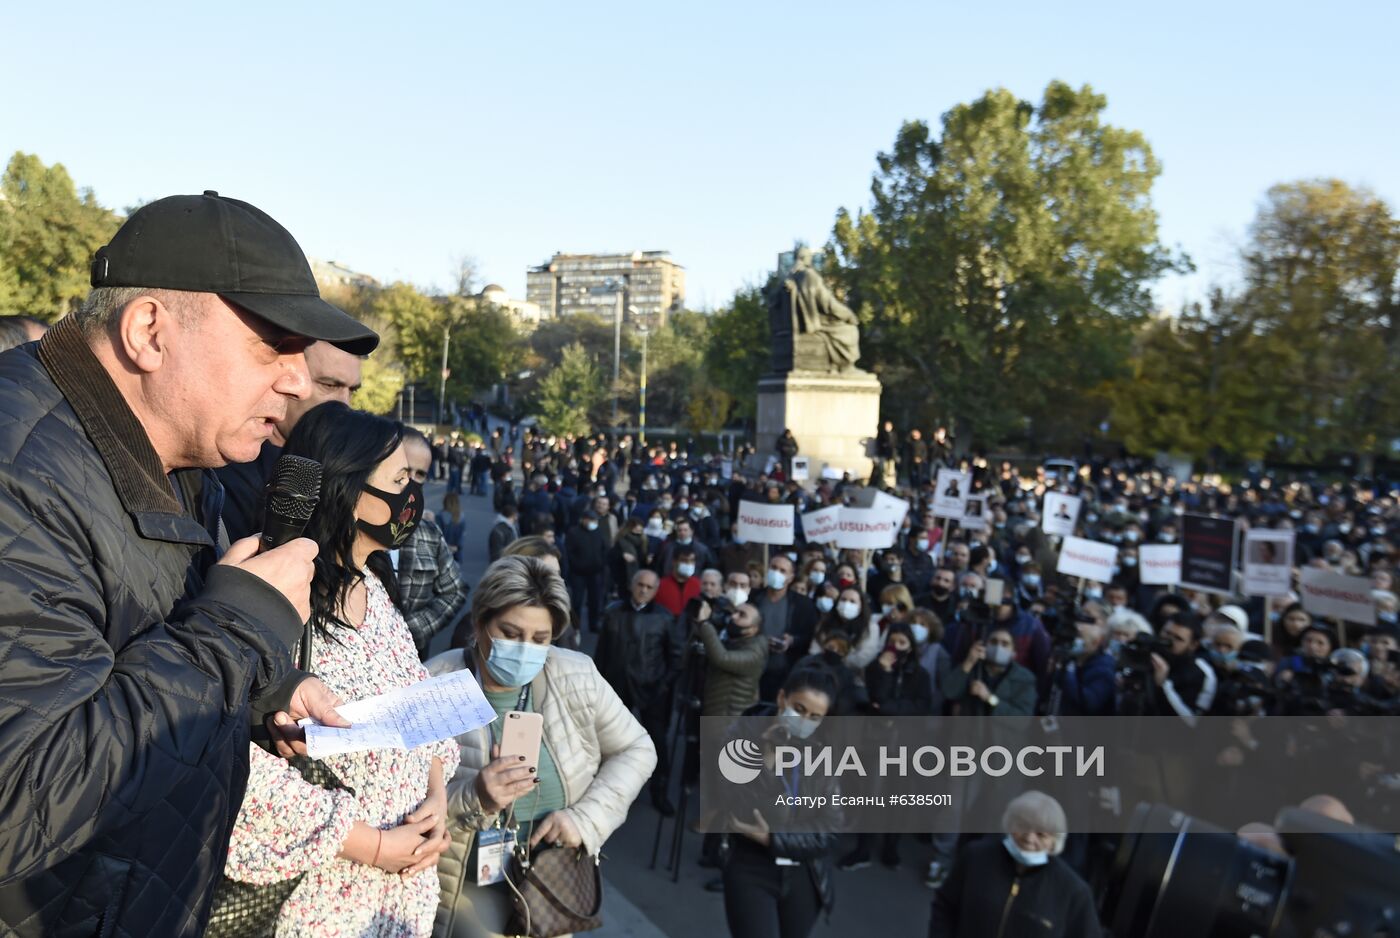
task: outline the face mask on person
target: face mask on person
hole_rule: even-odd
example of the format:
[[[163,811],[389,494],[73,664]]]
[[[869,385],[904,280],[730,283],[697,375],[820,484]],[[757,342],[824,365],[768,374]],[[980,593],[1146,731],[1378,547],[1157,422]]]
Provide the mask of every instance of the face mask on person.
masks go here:
[[[1077,637],[1073,642],[1069,650],[1069,655],[1076,657],[1083,655],[1086,650],[1086,645],[1083,637]]]
[[[1218,664],[1225,665],[1233,664],[1238,658],[1238,650],[1233,649],[1229,650],[1212,649],[1210,652],[1210,657],[1212,661]]]
[[[1172,532],[1164,532],[1159,535],[1159,542],[1166,544],[1172,544],[1176,542],[1177,538],[1176,534]]]
[[[841,601],[837,607],[839,616],[846,621],[852,621],[856,619],[860,612],[860,603],[853,601]]]
[[[798,560],[798,555],[794,552],[786,552],[786,556],[791,563],[796,564]]]
[[[919,552],[928,553],[931,546],[928,538],[918,538],[915,543],[916,548]]]
[[[492,676],[505,687],[519,687],[529,683],[538,675],[546,663],[550,646],[492,637],[490,651],[486,664]]]
[[[1123,641],[1116,639],[1110,639],[1105,649],[1109,655],[1116,660],[1123,646]]]
[[[1032,562],[1032,556],[1029,554],[1018,554],[1015,559],[1017,564],[1023,566]]]
[[[596,531],[599,526],[598,522],[594,521],[588,521],[585,525],[586,530],[591,531]]]
[[[1047,851],[1036,851],[1032,852],[1024,851],[1018,846],[1011,835],[1007,834],[1004,838],[1003,843],[1008,852],[1012,857],[1014,861],[1021,865],[1030,867],[1041,866],[1048,863],[1049,855]]]
[[[929,632],[927,626],[919,623],[913,623],[911,626],[911,631],[914,639],[917,645],[923,645],[927,643],[929,638]]]
[[[842,589],[846,589],[855,585],[855,580],[850,577],[843,576],[838,578],[836,581],[836,585]]]
[[[819,596],[815,603],[818,610],[823,613],[831,611],[835,604],[834,598],[829,596]]]
[[[391,549],[401,546],[409,537],[421,519],[423,510],[422,484],[411,480],[400,493],[391,493],[366,484],[364,491],[384,502],[389,508],[389,520],[382,524],[370,524],[361,519],[357,519],[356,526],[379,544]]]
[[[820,719],[804,718],[791,707],[785,707],[779,717],[781,726],[793,737],[799,739],[807,739],[815,732],[820,723]]]
[[[1085,591],[1085,598],[1094,601],[1100,601],[1103,597],[1103,590],[1096,588],[1090,588]]]
[[[732,537],[733,543],[737,545],[744,545],[746,542],[746,538],[742,536],[735,532]]]
[[[1022,584],[1028,589],[1033,591],[1038,590],[1041,584],[1041,575],[1037,573],[1027,573],[1022,576]]]
[[[1137,566],[1138,562],[1138,557],[1129,555],[1122,558],[1122,565],[1128,568],[1133,568]]]
[[[745,603],[749,597],[749,591],[745,589],[735,587],[728,590],[726,595],[730,602],[736,607]]]
[[[776,591],[782,590],[787,585],[787,579],[784,573],[775,569],[771,569],[767,571],[765,580],[766,586],[770,589]]]
[[[824,570],[813,570],[809,572],[808,578],[810,583],[815,586],[820,586],[825,582],[826,574]]]
[[[694,575],[696,568],[695,563],[683,562],[677,564],[676,569],[681,576],[688,578]]]
[[[1005,667],[1011,663],[1013,656],[1012,650],[1003,646],[997,645],[988,645],[986,652],[988,661],[993,665],[999,667]]]
[[[886,603],[881,606],[881,613],[882,617],[888,617],[895,611],[896,607],[894,604]]]
[[[678,506],[679,510],[684,511],[688,511],[690,507],[688,501],[681,501]]]

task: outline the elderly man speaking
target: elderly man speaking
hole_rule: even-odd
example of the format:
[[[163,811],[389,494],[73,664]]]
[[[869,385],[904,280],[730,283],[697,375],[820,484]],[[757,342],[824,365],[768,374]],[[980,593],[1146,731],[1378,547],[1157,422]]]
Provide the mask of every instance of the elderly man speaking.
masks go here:
[[[289,233],[260,209],[212,192],[158,200],[136,211],[93,260],[90,293],[80,311],[57,324],[42,341],[0,354],[0,934],[194,937],[202,932],[247,778],[250,726],[259,714],[276,712],[278,725],[306,715],[341,724],[324,684],[291,670],[292,652],[307,617],[316,543],[302,538],[261,553],[253,536],[226,546],[219,519],[223,493],[211,469],[255,458],[290,404],[310,391],[303,349],[317,339],[365,355],[379,340],[373,332],[321,299],[304,255]]]

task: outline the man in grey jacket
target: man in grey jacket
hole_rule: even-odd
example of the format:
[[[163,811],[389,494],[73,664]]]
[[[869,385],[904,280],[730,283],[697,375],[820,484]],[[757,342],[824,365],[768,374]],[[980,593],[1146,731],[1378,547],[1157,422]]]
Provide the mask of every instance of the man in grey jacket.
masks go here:
[[[0,354],[0,700],[0,932],[7,935],[196,936],[202,933],[246,781],[252,711],[274,711],[277,725],[304,716],[341,724],[325,685],[289,668],[306,617],[316,544],[303,538],[262,552],[255,537],[227,545],[219,519],[223,493],[212,468],[254,458],[289,404],[309,393],[304,348],[315,338],[368,352],[378,336],[320,299],[306,259],[285,229],[251,205],[208,193],[159,200],[136,211],[93,260],[92,291],[80,312],[56,325],[40,343]]]

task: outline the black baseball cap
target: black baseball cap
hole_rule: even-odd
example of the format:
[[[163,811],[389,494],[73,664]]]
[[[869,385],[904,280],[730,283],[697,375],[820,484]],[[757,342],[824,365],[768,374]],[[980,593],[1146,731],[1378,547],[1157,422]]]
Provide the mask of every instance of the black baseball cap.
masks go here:
[[[177,195],[158,200],[135,210],[107,245],[97,250],[91,266],[92,287],[145,287],[210,293],[296,335],[327,342],[355,355],[369,355],[379,344],[378,334],[322,298],[304,253],[288,231],[266,213],[248,203],[207,190],[201,195]]]

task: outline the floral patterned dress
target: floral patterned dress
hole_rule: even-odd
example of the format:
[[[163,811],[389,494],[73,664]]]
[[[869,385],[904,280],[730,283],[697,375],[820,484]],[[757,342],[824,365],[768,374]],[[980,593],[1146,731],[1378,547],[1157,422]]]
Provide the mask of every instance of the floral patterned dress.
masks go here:
[[[289,764],[253,745],[248,789],[231,838],[226,876],[248,883],[268,884],[307,874],[280,911],[277,936],[317,936],[321,938],[411,938],[430,935],[439,899],[439,881],[435,868],[405,878],[336,856],[356,820],[384,830],[400,825],[426,798],[432,758],[442,759],[444,779],[451,777],[460,761],[458,743],[449,739],[410,750],[373,750],[329,756],[325,761],[354,793],[328,790],[307,783]],[[376,576],[369,574],[365,622],[359,629],[337,629],[335,639],[315,642],[311,670],[333,691],[352,702],[427,679],[406,624]]]

